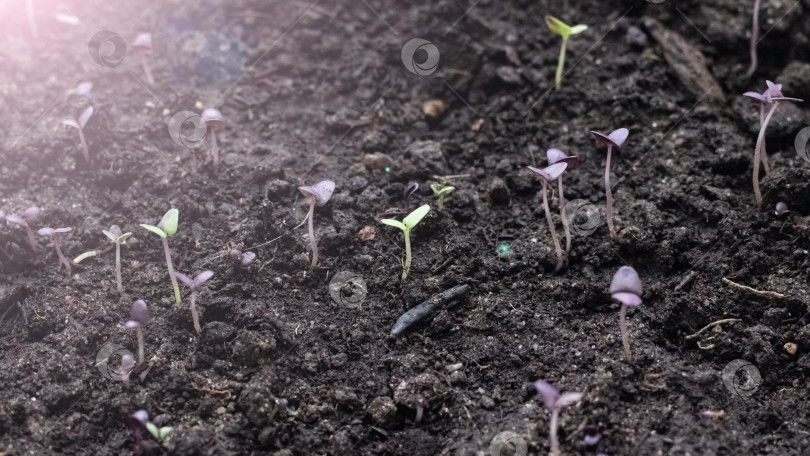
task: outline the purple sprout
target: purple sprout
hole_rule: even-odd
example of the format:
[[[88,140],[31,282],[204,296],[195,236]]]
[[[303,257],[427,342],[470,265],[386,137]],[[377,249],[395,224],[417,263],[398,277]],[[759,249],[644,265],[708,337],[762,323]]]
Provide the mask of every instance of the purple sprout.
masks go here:
[[[198,314],[196,308],[196,299],[197,295],[202,288],[202,285],[214,275],[214,272],[210,271],[204,271],[192,279],[181,273],[175,273],[176,277],[188,287],[192,291],[191,296],[191,310],[195,329],[198,334],[202,333],[200,327]]]
[[[219,160],[218,148],[216,135],[218,131],[224,129],[225,125],[221,114],[219,110],[211,108],[203,110],[201,117],[202,121],[206,126],[211,135],[211,153],[215,172],[218,172]]]
[[[613,224],[613,198],[610,183],[610,170],[611,154],[613,146],[620,150],[629,135],[629,130],[625,128],[620,128],[612,132],[608,135],[595,131],[590,132],[596,140],[607,146],[607,155],[605,171],[606,207],[606,215],[610,238],[616,241],[616,236]]]
[[[234,269],[246,269],[255,259],[257,255],[253,252],[242,252],[239,248],[235,247],[230,251],[230,256],[233,263]]]
[[[407,214],[411,212],[410,208],[411,204],[410,200],[415,193],[419,189],[419,184],[412,181],[408,183],[403,192],[403,197],[404,213]]]
[[[770,109],[765,117],[761,122],[760,129],[755,147],[753,174],[753,183],[756,205],[760,209],[762,201],[758,178],[759,172],[759,166],[762,159],[761,156],[764,151],[765,133],[767,126],[780,103],[788,101],[795,102],[800,102],[804,100],[796,98],[785,97],[781,92],[782,84],[775,84],[770,81],[766,81],[768,89],[761,94],[754,92],[747,92],[742,95],[759,100],[763,105],[763,111],[766,106],[770,106]]]
[[[142,33],[137,35],[132,48],[135,53],[138,54],[148,82],[151,85],[155,84],[151,69],[151,63],[153,52],[151,33]]]
[[[569,156],[557,149],[549,149],[547,152],[547,158],[550,166],[560,162],[569,164],[565,171],[576,169],[579,164],[578,158],[575,156]],[[571,240],[570,229],[565,214],[565,200],[563,194],[563,187],[562,176],[560,176],[558,180],[558,189],[559,195],[560,211],[566,239],[566,254],[570,252],[571,246]]]
[[[543,192],[543,205],[547,221],[552,237],[558,260],[554,272],[558,272],[561,268],[564,260],[559,240],[549,208],[547,198],[548,200],[547,182],[552,181],[559,178],[568,166],[567,162],[559,162],[551,165],[543,169],[539,169],[534,167],[528,166],[529,169],[541,176]]]
[[[551,451],[551,456],[557,456],[560,454],[559,443],[557,435],[559,414],[562,407],[575,403],[582,399],[584,393],[574,392],[570,392],[562,393],[550,384],[541,380],[537,380],[534,385],[544,400],[545,405],[551,412],[550,427],[549,431]]]
[[[60,240],[61,234],[73,230],[69,227],[61,228],[52,229],[54,228],[45,227],[38,230],[38,234],[45,236],[49,236],[52,238],[55,249],[59,259],[59,267],[61,270],[61,265],[65,264],[67,276],[69,277],[71,273],[70,261],[62,254]]]
[[[31,206],[24,211],[21,215],[12,214],[5,217],[7,221],[23,227],[26,231],[28,238],[29,245],[30,245],[33,252],[37,252],[37,245],[31,225],[39,218],[40,209],[35,206]]]
[[[760,116],[759,117],[760,128],[761,128],[766,114],[766,110],[769,106],[769,102],[766,101],[770,89],[768,89],[761,94],[756,92],[745,92],[743,95],[751,98],[757,101],[759,105]],[[761,148],[761,161],[766,175],[770,173],[770,170],[768,156],[766,150],[766,140],[764,137]]]
[[[641,305],[642,285],[639,277],[637,273],[632,267],[626,266],[622,266],[616,273],[613,278],[610,285],[609,292],[612,298],[618,301],[622,304],[620,314],[620,327],[626,361],[632,364],[632,357],[630,348],[626,320],[626,310],[628,306],[637,307]]]
[[[126,329],[136,329],[139,347],[138,358],[138,365],[142,364],[145,360],[144,353],[143,328],[146,324],[148,320],[148,309],[146,303],[142,300],[136,300],[132,305],[130,315],[130,319],[126,324]]]
[[[307,216],[308,220],[309,242],[313,253],[311,266],[310,269],[314,268],[317,264],[318,260],[318,250],[317,239],[315,238],[313,222],[314,209],[316,205],[322,206],[328,202],[334,192],[335,186],[334,181],[324,180],[312,186],[302,186],[298,188],[304,196],[310,198],[310,208]]]
[[[132,234],[131,232],[123,233],[121,229],[116,225],[112,225],[109,230],[102,230],[109,240],[114,243],[116,248],[115,267],[115,273],[117,285],[117,289],[119,293],[123,293],[120,257],[120,246],[126,243],[126,241]]]
[[[90,161],[88,144],[83,133],[83,129],[91,117],[94,111],[94,107],[90,106],[82,112],[78,120],[69,119],[62,121],[62,124],[76,128],[78,130],[84,158],[86,163]]]
[[[787,217],[791,212],[788,207],[786,203],[780,201],[776,204],[775,209],[775,215],[779,218]]]

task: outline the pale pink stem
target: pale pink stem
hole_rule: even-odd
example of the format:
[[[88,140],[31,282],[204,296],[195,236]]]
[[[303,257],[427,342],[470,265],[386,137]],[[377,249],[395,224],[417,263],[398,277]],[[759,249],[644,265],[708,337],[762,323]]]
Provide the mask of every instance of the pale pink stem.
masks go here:
[[[89,163],[89,148],[87,143],[83,134],[83,131],[80,127],[79,131],[80,139],[82,147],[83,154],[85,161]]]
[[[139,347],[139,351],[138,364],[139,365],[144,362],[144,347],[143,334],[141,326],[140,325],[136,328],[137,334]]]
[[[557,433],[558,423],[559,409],[555,407],[552,411],[550,422],[550,428],[549,432],[550,436],[551,456],[557,456],[560,454],[559,443]]]
[[[201,333],[201,329],[199,321],[199,318],[196,307],[196,300],[197,292],[192,290],[191,299],[191,311],[193,319],[194,326],[197,333],[199,334]]]
[[[181,305],[181,297],[171,258],[171,254],[167,239],[166,237],[162,238],[162,239],[167,267],[173,287],[174,292],[177,306]]]
[[[116,279],[118,292],[123,294],[122,279],[121,275],[120,254],[120,243],[116,241],[116,251],[115,264],[116,262],[115,271]]]
[[[30,227],[31,226],[26,226],[24,227],[27,233],[28,240],[33,252],[37,252],[38,251],[36,242],[33,231]]]
[[[558,181],[558,185],[560,205],[560,213],[562,220],[566,241],[566,254],[570,253],[571,245],[571,238],[569,226],[568,221],[565,216],[565,200],[563,194],[563,188],[562,177],[561,175]]]
[[[317,265],[318,257],[318,250],[317,241],[315,237],[314,230],[313,221],[314,209],[316,201],[314,197],[311,197],[311,203],[310,208],[308,214],[308,222],[309,238],[310,246],[313,252],[311,268],[313,268]]]
[[[150,85],[154,85],[154,79],[150,68],[148,54],[141,52],[141,61],[147,80]]]
[[[547,182],[545,178],[542,179],[543,191],[543,204],[546,217],[552,237],[558,260],[554,272],[558,272],[561,268],[563,264],[563,256],[559,240],[552,218],[547,200]]]
[[[60,264],[64,264],[66,268],[68,278],[71,274],[71,268],[70,263],[67,259],[63,254],[61,250],[58,234],[53,234],[53,240],[56,252],[58,256]]]
[[[768,158],[766,151],[766,141],[763,137],[762,152],[761,150],[762,156],[762,164],[766,175],[770,173],[770,170]],[[765,116],[765,104],[760,102],[760,126],[761,126]]]
[[[610,177],[610,163],[611,159],[612,145],[608,145],[605,172],[606,205],[606,215],[610,238],[615,241],[616,237],[613,222],[613,198],[609,179]]]
[[[628,363],[632,363],[632,357],[630,349],[628,331],[627,332],[626,314],[626,310],[627,306],[623,304],[620,311],[620,328],[623,344],[626,359]]]
[[[779,104],[779,101],[774,101],[773,105],[762,123],[755,147],[754,165],[753,174],[753,184],[756,204],[758,208],[761,207],[762,198],[758,181],[759,169],[761,158],[760,154],[763,148],[766,128]]]
[[[757,46],[759,31],[759,18],[760,0],[755,0],[754,3],[751,38],[750,48],[751,64],[747,72],[746,76],[749,77],[754,73],[757,67]]]
[[[212,153],[213,164],[215,172],[218,172],[218,164],[219,160],[218,153],[218,146],[216,137],[216,133],[212,128],[211,132],[212,144],[211,155]]]

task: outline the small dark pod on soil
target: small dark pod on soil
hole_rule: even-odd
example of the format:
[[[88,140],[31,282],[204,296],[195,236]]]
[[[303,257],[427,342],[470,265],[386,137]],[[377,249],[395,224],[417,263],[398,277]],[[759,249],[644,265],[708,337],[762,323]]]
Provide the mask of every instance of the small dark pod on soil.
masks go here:
[[[447,303],[461,298],[466,295],[469,290],[469,286],[465,284],[454,287],[434,296],[406,312],[398,319],[391,332],[392,335],[399,335],[412,325],[423,319],[433,311]]]

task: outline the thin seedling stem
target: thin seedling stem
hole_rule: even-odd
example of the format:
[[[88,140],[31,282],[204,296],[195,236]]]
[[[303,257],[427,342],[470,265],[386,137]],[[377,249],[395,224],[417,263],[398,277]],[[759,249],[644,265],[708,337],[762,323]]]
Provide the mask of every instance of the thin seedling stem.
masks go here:
[[[612,146],[608,144],[607,151],[607,155],[605,171],[606,208],[606,215],[610,238],[614,241],[616,237],[613,222],[613,198],[610,183],[610,166]]]
[[[199,334],[201,333],[201,329],[199,321],[199,318],[196,307],[196,300],[197,292],[192,290],[191,299],[191,311],[193,319],[194,326],[197,333]]]
[[[755,152],[753,172],[753,184],[756,204],[759,209],[761,207],[762,199],[758,179],[760,160],[761,162],[761,153],[764,142],[766,128],[779,104],[779,101],[774,101],[770,110],[762,123],[755,147]]]
[[[316,202],[316,198],[314,196],[310,198],[311,200],[310,208],[307,216],[308,220],[308,229],[310,246],[313,252],[312,257],[312,261],[310,269],[314,268],[317,264],[318,260],[318,248],[317,243],[314,232],[314,225],[313,220],[314,210]]]
[[[562,176],[560,176],[558,180],[558,185],[560,204],[560,213],[564,229],[564,232],[566,240],[566,246],[565,251],[567,255],[570,252],[571,246],[571,236],[568,221],[565,216],[565,200],[563,194],[563,189]]]
[[[563,262],[563,256],[559,240],[548,205],[547,196],[547,183],[546,178],[542,179],[543,191],[543,204],[545,213],[553,241],[558,260],[554,272],[558,272],[562,268]]]
[[[161,238],[163,244],[166,261],[168,270],[173,287],[177,306],[181,305],[181,297],[179,288],[177,280],[175,276],[175,272],[172,264],[171,255],[167,239],[166,237]]]

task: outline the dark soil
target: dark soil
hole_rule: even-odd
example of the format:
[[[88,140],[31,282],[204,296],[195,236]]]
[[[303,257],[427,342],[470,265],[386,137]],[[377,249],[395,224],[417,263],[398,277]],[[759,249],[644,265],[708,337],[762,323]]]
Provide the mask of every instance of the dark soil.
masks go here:
[[[759,70],[746,80],[752,1],[579,2],[481,1],[299,1],[33,2],[40,38],[31,38],[22,1],[0,7],[4,28],[0,53],[3,104],[0,208],[11,214],[36,203],[43,211],[34,228],[70,226],[63,248],[69,258],[109,245],[101,231],[116,223],[135,236],[122,252],[125,294],[115,291],[112,250],[82,261],[67,280],[45,238],[32,256],[23,231],[11,225],[0,228],[0,455],[120,455],[136,449],[126,418],[139,408],[174,429],[161,448],[151,437],[142,449],[153,454],[194,455],[487,455],[494,435],[511,430],[526,442],[531,456],[549,453],[548,415],[532,384],[538,378],[586,396],[562,412],[559,433],[564,455],[810,455],[810,317],[808,311],[810,168],[794,151],[793,137],[808,121],[807,103],[783,108],[767,133],[772,173],[762,178],[763,210],[752,205],[752,158],[758,124],[757,109],[741,92],[765,89],[765,78],[783,83],[785,95],[810,99],[810,1],[762,0]],[[545,166],[544,151],[552,146],[580,156],[582,167],[564,176],[566,199],[587,201],[603,213],[595,233],[575,238],[562,273],[552,274],[555,262],[538,182],[524,166]],[[137,224],[155,224],[171,206],[180,210],[180,231],[169,240],[178,272],[215,271],[200,299],[202,335],[193,332],[187,289],[181,307],[175,307],[159,240]],[[436,175],[457,187],[442,213],[434,209],[412,232],[414,260],[409,278],[401,283],[402,234],[378,220],[401,205],[403,189],[411,179],[422,185],[411,205],[430,203]],[[95,366],[97,351],[112,342],[137,351],[136,335],[124,326],[135,298],[149,303],[151,319],[144,331],[149,370],[126,385],[104,377]],[[724,93],[720,99],[698,97],[673,68],[647,27],[653,18],[700,51]],[[221,172],[215,176],[205,148],[185,149],[172,142],[166,126],[174,112],[219,107],[229,126],[221,133]],[[153,33],[155,85],[147,85],[135,55],[113,69],[100,66],[87,55],[90,36],[106,28],[132,42],[139,32]],[[623,264],[637,269],[644,284],[644,305],[628,317],[635,364],[622,362],[617,306],[607,292],[612,275]],[[610,242],[604,220],[604,154],[587,132],[621,128],[632,133],[611,167],[619,240]],[[466,301],[441,310],[399,338],[389,334],[401,313],[438,293],[463,283],[471,287]],[[322,262],[311,272],[304,217],[309,206],[296,187],[327,179],[338,184],[333,200],[314,212]],[[442,52],[437,73],[419,77],[404,68],[400,53],[405,41],[426,38]],[[562,91],[552,90],[560,39],[546,30],[545,13],[591,28],[570,40]],[[720,374],[736,358],[754,363],[763,380],[751,397],[731,393]],[[336,304],[327,285],[342,270],[363,276],[369,293],[359,308]],[[76,130],[60,125],[92,103],[97,109],[86,128],[92,162],[81,157]],[[232,244],[255,251],[259,258],[245,271],[234,271],[225,253]],[[602,438],[595,448],[583,444],[583,428],[595,426]],[[441,99],[446,110],[438,117],[423,114],[423,103]],[[784,221],[772,215],[775,202],[784,200],[794,213]],[[82,80],[96,84],[88,99],[69,92]],[[724,279],[784,297],[766,297],[726,283]],[[550,200],[561,235],[556,184]],[[377,230],[371,241],[358,236],[367,225]],[[710,322],[737,318],[690,337]],[[78,25],[56,20],[57,13],[81,19]],[[287,399],[287,409],[274,413],[276,399]]]

